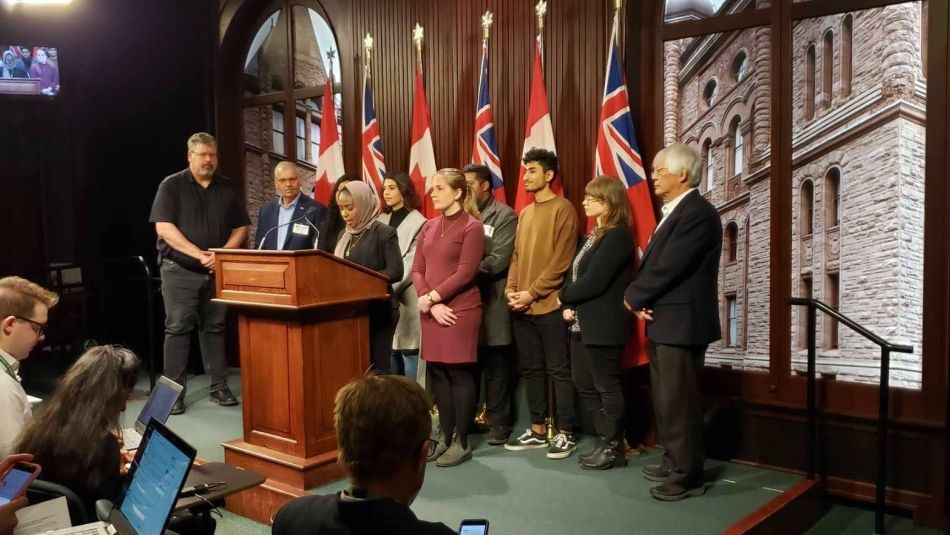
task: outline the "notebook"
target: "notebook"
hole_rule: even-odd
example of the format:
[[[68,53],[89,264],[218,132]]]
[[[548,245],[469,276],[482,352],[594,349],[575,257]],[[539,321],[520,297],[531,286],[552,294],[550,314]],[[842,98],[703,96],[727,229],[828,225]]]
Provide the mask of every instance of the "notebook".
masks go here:
[[[109,521],[119,535],[162,535],[167,525],[196,455],[196,450],[168,429],[164,424],[152,419],[144,432],[141,444],[129,472],[124,481],[120,496],[109,516]]]
[[[133,426],[122,430],[123,447],[129,451],[137,449],[148,424],[150,420],[154,419],[164,424],[170,415],[175,403],[183,390],[182,386],[162,375],[158,380],[148,399]]]

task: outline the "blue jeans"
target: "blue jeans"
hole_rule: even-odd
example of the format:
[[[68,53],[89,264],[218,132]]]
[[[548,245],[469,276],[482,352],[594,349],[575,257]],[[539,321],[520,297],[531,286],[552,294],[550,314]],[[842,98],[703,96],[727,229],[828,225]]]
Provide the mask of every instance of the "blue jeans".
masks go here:
[[[391,373],[397,375],[403,375],[413,380],[417,380],[418,360],[418,351],[405,352],[393,351],[390,356],[391,362]]]

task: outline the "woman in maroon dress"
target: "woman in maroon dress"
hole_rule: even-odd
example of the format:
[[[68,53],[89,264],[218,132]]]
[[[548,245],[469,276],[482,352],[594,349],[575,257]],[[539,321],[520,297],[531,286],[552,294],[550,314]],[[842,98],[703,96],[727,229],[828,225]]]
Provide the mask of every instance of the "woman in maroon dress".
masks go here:
[[[484,230],[479,220],[475,191],[469,188],[462,173],[457,168],[440,169],[433,178],[431,196],[434,207],[442,213],[427,222],[420,232],[412,272],[413,285],[419,297],[421,333],[421,355],[427,362],[434,392],[439,405],[440,423],[443,439],[432,458],[439,467],[455,466],[471,458],[472,451],[468,441],[468,433],[474,418],[477,400],[475,377],[478,335],[481,319],[481,300],[476,280],[484,249]]]

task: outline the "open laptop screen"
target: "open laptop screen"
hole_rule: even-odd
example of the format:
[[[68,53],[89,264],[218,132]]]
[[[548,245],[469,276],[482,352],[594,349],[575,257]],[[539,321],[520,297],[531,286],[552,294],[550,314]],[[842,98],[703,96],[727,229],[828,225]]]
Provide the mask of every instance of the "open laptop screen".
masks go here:
[[[163,425],[153,420],[148,427],[129,474],[126,480],[119,507],[122,514],[138,535],[161,535],[169,518],[196,454],[194,449],[172,433]]]
[[[175,403],[183,387],[163,377],[157,383],[138,417],[136,428],[138,428],[139,432],[143,432],[152,418],[164,423],[168,418]]]

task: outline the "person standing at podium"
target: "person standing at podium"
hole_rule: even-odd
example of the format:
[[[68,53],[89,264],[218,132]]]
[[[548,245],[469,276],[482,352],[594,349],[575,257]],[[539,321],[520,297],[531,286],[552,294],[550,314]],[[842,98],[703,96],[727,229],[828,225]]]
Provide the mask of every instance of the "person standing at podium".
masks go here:
[[[440,467],[455,466],[471,458],[472,452],[467,436],[474,419],[477,400],[475,375],[482,304],[477,279],[485,245],[483,226],[478,217],[477,194],[467,183],[462,172],[457,169],[439,169],[432,181],[431,197],[435,208],[442,214],[428,221],[421,231],[412,270],[413,284],[419,298],[422,358],[426,360],[439,408],[442,439],[432,457]]]
[[[216,139],[204,132],[192,135],[188,141],[188,168],[165,178],[159,186],[152,207],[149,221],[155,224],[158,248],[161,258],[161,290],[165,309],[164,374],[178,383],[185,386],[191,334],[197,326],[201,352],[206,372],[211,376],[210,399],[222,406],[237,406],[237,400],[227,385],[224,330],[225,326],[225,306],[211,301],[215,294],[214,266],[216,257],[210,248],[240,248],[245,242],[250,222],[242,194],[230,179],[216,173],[218,164]],[[184,390],[173,408],[172,414],[180,414],[185,411]]]
[[[348,182],[357,181],[361,181],[360,177],[354,174],[344,174],[338,178],[334,185],[322,223],[318,225],[320,238],[317,249],[333,254],[337,241],[345,225],[342,219],[337,201],[337,195],[342,187]]]
[[[352,181],[342,185],[337,194],[337,202],[345,226],[337,241],[334,255],[386,275],[390,296],[394,295],[392,285],[401,280],[403,275],[403,263],[396,230],[377,220],[380,208],[380,202],[367,184],[361,181]],[[369,305],[370,347],[372,368],[382,373],[389,373],[392,341],[398,316],[398,300],[392,298],[385,300],[373,300]]]
[[[275,186],[279,194],[277,198],[263,205],[260,209],[254,247],[269,250],[291,250],[314,249],[320,237],[317,230],[325,214],[325,207],[320,203],[301,193],[301,181],[298,167],[293,163],[285,160],[274,167]]]

